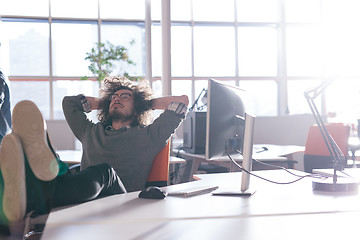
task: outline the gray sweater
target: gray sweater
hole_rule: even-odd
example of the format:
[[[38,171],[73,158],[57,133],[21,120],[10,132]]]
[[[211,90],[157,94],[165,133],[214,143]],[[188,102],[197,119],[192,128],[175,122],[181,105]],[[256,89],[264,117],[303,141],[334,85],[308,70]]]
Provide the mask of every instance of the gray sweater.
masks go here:
[[[183,116],[175,113],[174,111],[165,110],[153,123],[147,126],[141,127],[140,126],[128,129],[115,130],[106,128],[102,123],[94,123],[88,119],[82,108],[79,96],[68,96],[63,99],[63,110],[67,121],[72,131],[82,144],[83,150],[81,164],[82,169],[105,162],[110,164],[118,174],[129,192],[143,189],[152,165],[153,160],[157,153],[165,146],[167,141],[181,122]]]

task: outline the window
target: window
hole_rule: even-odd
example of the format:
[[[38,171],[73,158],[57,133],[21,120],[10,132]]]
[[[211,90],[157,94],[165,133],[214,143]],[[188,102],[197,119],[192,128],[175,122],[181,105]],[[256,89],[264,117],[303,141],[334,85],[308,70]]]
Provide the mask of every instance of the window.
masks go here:
[[[144,48],[145,45],[144,40],[144,24],[128,24],[105,22],[107,23],[102,24],[101,33],[101,41],[104,42],[110,41],[113,44],[120,45],[124,46],[129,49],[129,55],[131,59],[137,64],[135,65],[123,64],[117,65],[114,69],[114,74],[118,74],[122,75],[125,71],[132,76],[146,76],[146,71],[145,60],[146,58]],[[134,45],[129,44],[133,40],[135,41]],[[94,45],[96,42],[94,40]]]
[[[0,27],[2,33],[0,37],[1,44],[0,61],[2,70],[10,79],[12,106],[21,100],[28,99],[34,101],[38,106],[46,119],[60,119],[64,118],[61,105],[62,99],[65,95],[76,95],[80,93],[97,96],[99,85],[97,81],[87,80],[80,80],[84,76],[91,76],[88,66],[89,62],[85,60],[86,54],[101,38],[102,42],[109,41],[114,44],[121,44],[128,47],[130,57],[137,64],[133,66],[126,66],[118,65],[114,67],[114,74],[123,74],[122,69],[126,68],[126,72],[133,76],[145,76],[146,65],[145,60],[144,26],[145,6],[144,1],[140,0],[135,1],[83,0],[69,3],[69,0],[46,0],[26,1],[14,0],[1,5],[0,12],[1,16]],[[98,6],[100,6],[100,14],[103,18],[100,23]],[[135,44],[130,47],[129,42],[134,40]],[[82,10],[86,4],[86,11]]]
[[[278,57],[277,50],[277,33],[275,28],[255,27],[240,27],[238,30],[238,37],[239,45],[238,49],[239,63],[239,76],[277,76]]]
[[[144,20],[145,18],[145,1],[143,0],[120,0],[122,1],[116,0],[101,0],[100,3],[100,17],[106,19],[139,19]]]
[[[322,44],[320,33],[321,30],[317,27],[295,27],[289,26],[286,31],[287,31],[287,72],[289,76],[320,76],[322,72],[322,67],[321,54],[324,50]]]
[[[306,113],[311,114],[311,111],[306,99],[304,96],[304,92],[310,89],[312,89],[316,87],[321,84],[321,81],[317,79],[301,79],[297,80],[289,80],[288,83],[288,109],[290,114],[302,114]],[[321,102],[321,95],[314,100],[314,101],[319,111],[323,110],[322,109]]]
[[[51,11],[52,17],[58,17],[79,18],[97,18],[98,16],[98,1],[96,0],[75,0],[77,1],[71,0],[51,0]]]
[[[196,21],[215,21],[219,22],[230,21],[234,21],[234,1],[232,0],[195,0],[197,1],[193,1],[193,19]]]
[[[278,18],[279,8],[278,4],[279,0],[239,0],[236,2],[237,6],[237,17],[238,21],[243,22],[277,22]]]
[[[171,68],[172,76],[176,77],[179,76],[188,76],[188,77],[192,76],[192,68],[191,35],[191,28],[188,26],[173,26],[171,29]]]
[[[45,17],[49,15],[49,1],[47,0],[34,0],[30,1],[26,0],[0,0],[0,16],[5,15],[29,16],[41,16]]]
[[[169,0],[171,17],[171,50],[171,54],[172,90],[173,94],[188,94],[192,104],[207,85],[207,78],[214,78],[245,89],[251,101],[248,105],[257,116],[274,116],[288,113],[292,114],[311,113],[302,92],[330,78],[335,80],[317,100],[323,114],[330,112],[335,113],[330,120],[351,123],[358,118],[359,87],[357,83],[360,76],[360,29],[358,9],[360,5],[356,0],[333,1],[311,0]],[[37,103],[46,118],[63,118],[61,102],[64,95],[84,93],[91,95],[98,95],[98,83],[94,81],[82,81],[81,77],[90,75],[85,55],[99,40],[103,42],[108,41],[128,47],[130,56],[136,65],[117,64],[114,69],[114,74],[121,74],[125,71],[134,76],[147,76],[146,69],[152,68],[152,85],[156,96],[160,96],[161,92],[162,61],[161,0],[151,0],[151,24],[147,24],[145,17],[145,0],[79,0],[71,3],[71,9],[68,8],[69,0],[14,0],[10,1],[0,0],[0,34],[0,66],[11,81],[13,105],[24,98],[32,100]],[[151,46],[147,46],[146,35],[148,26],[151,26]],[[147,47],[151,47],[151,61],[147,61]],[[135,45],[128,44],[135,39]],[[82,10],[86,4],[86,11]]]
[[[97,41],[98,38],[97,33],[97,27],[96,23],[86,22],[62,22],[54,21],[52,25],[52,40],[53,72],[54,76],[85,76],[90,74],[90,73],[87,67],[89,63],[83,60],[87,54]]]
[[[194,29],[194,76],[207,76],[211,77],[226,76],[235,76],[235,55],[234,28],[230,27],[223,27],[196,26]]]
[[[54,118],[57,119],[64,119],[64,116],[62,108],[62,101],[64,96],[71,95],[77,95],[81,93],[87,96],[98,96],[99,92],[98,91],[99,87],[97,81],[72,80],[68,80],[66,79],[62,80],[60,79],[55,81],[54,80],[53,86],[54,84],[53,88],[57,90],[54,93]],[[94,120],[96,119],[94,115]]]
[[[49,103],[50,99],[50,90],[49,83],[48,79],[30,80],[24,80],[21,79],[17,80],[12,80],[9,85],[11,92],[11,98],[12,108],[18,102],[24,100],[30,100],[34,102],[38,107],[41,111],[45,119],[50,119],[50,107]]]
[[[7,34],[2,34],[2,53],[7,55],[6,62],[4,57],[3,63],[5,63],[8,68],[7,75],[22,76],[49,76],[49,30],[48,23],[41,21],[36,21],[24,20],[20,22],[11,22],[4,19],[2,23],[2,32]]]
[[[277,98],[278,94],[277,89],[277,84],[275,81],[259,80],[245,80],[240,82],[240,88],[244,89],[246,92],[245,106],[247,110],[251,113],[255,113],[256,115],[265,116],[275,116],[277,112]]]

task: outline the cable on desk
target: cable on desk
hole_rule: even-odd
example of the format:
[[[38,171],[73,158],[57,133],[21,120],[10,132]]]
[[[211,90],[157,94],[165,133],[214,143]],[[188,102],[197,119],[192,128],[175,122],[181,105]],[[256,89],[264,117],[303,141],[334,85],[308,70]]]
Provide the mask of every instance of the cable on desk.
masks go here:
[[[342,170],[336,170],[340,172],[348,177],[355,179],[356,179],[356,178],[350,175]]]
[[[225,146],[226,153],[230,160],[238,167],[243,171],[253,176],[268,182],[276,184],[291,184],[299,181],[307,177],[312,177],[325,179],[329,177],[319,174],[307,174],[302,176],[295,174],[291,172],[285,168],[287,172],[299,178],[289,182],[277,182],[257,175],[250,171],[248,171],[245,169],[233,159],[230,155],[228,151],[227,146]],[[277,167],[284,168],[282,167],[273,165],[275,166],[273,167]],[[238,152],[241,154],[239,151]],[[252,160],[254,160],[253,158]],[[271,165],[270,163],[269,165]]]
[[[296,176],[297,177],[301,177],[303,176],[294,173],[290,171],[286,168],[285,167],[276,165],[263,162],[256,159],[252,158],[253,161],[263,165],[268,166],[275,168],[281,169],[287,172],[292,175]],[[319,177],[317,176],[321,174],[313,174],[312,177]],[[239,150],[235,150],[240,154],[242,154]]]

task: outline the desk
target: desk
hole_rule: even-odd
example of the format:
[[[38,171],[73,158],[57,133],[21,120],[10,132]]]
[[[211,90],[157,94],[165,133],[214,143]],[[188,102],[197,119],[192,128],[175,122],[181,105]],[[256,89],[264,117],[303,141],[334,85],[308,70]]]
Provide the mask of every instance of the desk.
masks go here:
[[[43,240],[102,239],[155,239],[237,239],[252,240],[275,239],[279,240],[298,239],[359,239],[358,226],[358,220],[360,216],[360,194],[347,195],[343,196],[339,194],[323,194],[314,192],[311,187],[312,179],[305,179],[290,185],[276,185],[253,177],[250,185],[258,190],[250,197],[235,197],[213,196],[209,194],[200,195],[188,198],[174,197],[169,196],[162,200],[139,199],[136,192],[121,195],[117,195],[89,202],[50,213],[42,236]],[[241,172],[215,174],[197,175],[201,180],[167,187],[166,190],[177,190],[197,185],[217,185],[221,188],[240,188]],[[295,177],[281,170],[269,170],[267,171],[256,171],[258,175],[277,181],[293,181]],[[291,170],[299,174],[303,173]]]
[[[266,162],[272,164],[279,165],[292,169],[296,161],[293,160],[293,154],[298,152],[302,152],[305,150],[305,146],[289,145],[284,145],[262,144],[254,144],[253,158],[262,162]],[[211,163],[215,165],[225,166],[229,168],[231,172],[235,170],[234,164],[231,163],[227,156],[221,157],[215,160],[207,161],[205,158],[205,154],[194,154],[181,151],[174,152],[181,157],[187,159],[192,163],[189,165],[187,170],[184,172],[189,175],[185,175],[183,182],[189,181],[193,181],[193,176],[197,171],[201,162]],[[242,163],[242,156],[237,155],[233,158],[238,162]],[[253,163],[253,169],[256,169],[256,165],[261,166],[260,164]],[[263,150],[265,146],[267,150]]]
[[[59,150],[61,151],[56,151],[59,155],[61,160],[64,162],[70,164],[68,165],[79,164],[81,163],[82,154],[82,150]],[[186,162],[186,160],[174,156],[170,156],[169,163],[169,164],[184,163]]]

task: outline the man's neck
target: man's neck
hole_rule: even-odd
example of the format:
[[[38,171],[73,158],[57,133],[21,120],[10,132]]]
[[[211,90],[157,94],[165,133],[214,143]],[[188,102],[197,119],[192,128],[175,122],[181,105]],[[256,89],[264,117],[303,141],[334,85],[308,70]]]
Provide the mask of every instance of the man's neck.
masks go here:
[[[128,120],[130,121],[126,121],[124,122],[120,120],[115,121],[113,120],[112,124],[112,128],[116,130],[118,130],[123,127],[127,127],[130,126],[132,121]]]

